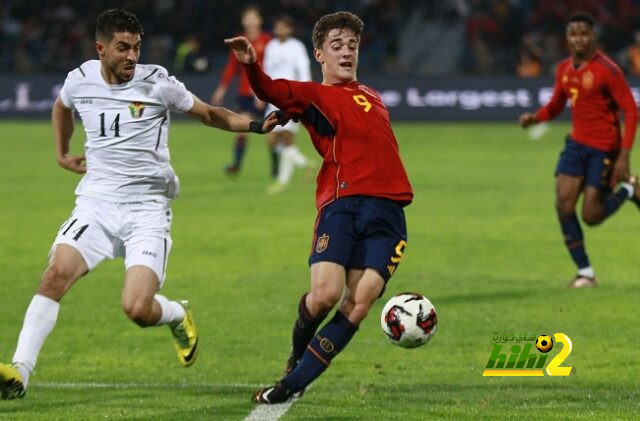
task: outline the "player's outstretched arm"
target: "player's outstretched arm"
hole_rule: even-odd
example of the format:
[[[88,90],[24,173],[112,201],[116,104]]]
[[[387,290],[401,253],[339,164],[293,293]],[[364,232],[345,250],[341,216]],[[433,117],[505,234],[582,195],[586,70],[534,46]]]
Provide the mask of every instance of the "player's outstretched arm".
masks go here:
[[[275,111],[269,114],[266,118],[258,120],[251,120],[232,111],[223,107],[217,107],[206,104],[198,98],[194,96],[194,102],[193,107],[186,113],[206,125],[228,131],[237,132],[245,132],[266,133],[271,131],[277,124],[284,124],[286,120],[281,112]]]
[[[238,62],[245,64],[254,64],[257,60],[257,54],[254,48],[246,37],[242,36],[239,36],[223,40],[225,43],[229,47],[234,54]]]
[[[59,96],[54,103],[51,115],[56,147],[56,155],[57,161],[61,167],[77,173],[86,173],[85,155],[81,155],[77,156],[69,155],[69,147],[74,128],[74,119],[72,110],[64,106]]]

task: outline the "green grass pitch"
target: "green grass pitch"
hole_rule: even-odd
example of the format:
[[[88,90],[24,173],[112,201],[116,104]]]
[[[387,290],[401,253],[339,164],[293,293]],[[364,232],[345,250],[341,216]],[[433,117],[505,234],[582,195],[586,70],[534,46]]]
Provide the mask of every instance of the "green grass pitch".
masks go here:
[[[564,287],[575,272],[563,244],[553,208],[553,172],[567,125],[554,125],[539,141],[533,141],[515,124],[396,124],[395,130],[415,193],[415,202],[406,209],[410,241],[402,264],[352,342],[306,395],[291,407],[282,419],[361,420],[605,418],[632,419],[640,413],[640,263],[640,213],[630,202],[600,228],[585,228],[586,243],[601,286],[594,290],[569,290]],[[299,173],[286,194],[267,196],[268,158],[263,138],[251,135],[245,170],[237,180],[226,179],[221,170],[230,156],[231,135],[193,123],[175,122],[171,130],[172,160],[182,182],[181,196],[174,202],[173,245],[164,295],[191,300],[202,338],[198,363],[186,370],[177,364],[168,328],[140,329],[127,320],[120,308],[123,260],[106,262],[76,284],[62,302],[57,327],[46,342],[25,400],[0,402],[0,419],[194,419],[241,420],[254,408],[249,399],[254,388],[278,379],[284,367],[298,298],[308,288],[307,258],[315,215],[313,185],[304,183]],[[56,166],[51,130],[47,122],[1,122],[0,127],[1,175],[0,198],[0,360],[10,362],[25,310],[37,286],[54,233],[72,210],[77,176]],[[481,377],[492,349],[490,338],[496,333],[565,333],[573,340],[573,351],[563,365],[574,367],[570,377]],[[387,297],[406,290],[420,291],[431,299],[439,314],[439,330],[429,345],[413,350],[400,349],[385,341],[379,326],[379,313]],[[83,135],[80,125],[74,136],[74,150],[81,151]],[[315,154],[304,134],[299,143],[306,154]],[[632,162],[639,171],[640,160],[636,151]]]

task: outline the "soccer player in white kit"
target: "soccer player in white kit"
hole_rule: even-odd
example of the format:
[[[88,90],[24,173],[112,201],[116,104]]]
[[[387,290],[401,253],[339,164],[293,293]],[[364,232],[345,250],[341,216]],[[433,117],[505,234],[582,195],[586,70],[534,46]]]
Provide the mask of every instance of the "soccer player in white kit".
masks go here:
[[[172,301],[157,293],[164,280],[168,255],[171,248],[170,226],[172,216],[169,202],[178,195],[179,182],[169,162],[168,131],[171,111],[182,112],[208,125],[229,131],[266,133],[278,123],[277,112],[260,121],[252,121],[221,107],[213,107],[199,100],[161,66],[137,64],[140,53],[142,28],[135,15],[116,9],[103,11],[97,19],[96,44],[99,60],[88,61],[69,73],[51,112],[58,164],[76,173],[86,173],[76,189],[76,206],[70,217],[60,228],[50,251],[49,261],[36,294],[27,309],[12,365],[0,364],[0,392],[3,399],[21,398],[25,395],[29,376],[34,369],[40,349],[56,323],[60,300],[74,283],[104,260],[123,256],[126,270],[122,295],[123,310],[130,319],[142,327],[168,325],[174,337],[179,361],[185,368],[194,363],[197,353],[198,336],[188,303]],[[79,114],[86,132],[85,156],[69,156],[69,146],[74,126],[73,110]]]
[[[307,51],[303,43],[292,36],[295,29],[294,21],[289,15],[278,15],[274,21],[273,32],[274,38],[266,45],[263,65],[265,72],[273,79],[284,79],[300,81],[311,81],[310,61]],[[277,127],[267,135],[267,141],[272,148],[278,144],[282,144],[277,180],[267,189],[267,193],[272,194],[279,193],[285,190],[291,179],[295,167],[312,169],[312,165],[308,158],[304,156],[295,144],[295,136],[299,127],[298,123],[289,121],[286,125]],[[277,109],[269,103],[265,110],[265,116]]]

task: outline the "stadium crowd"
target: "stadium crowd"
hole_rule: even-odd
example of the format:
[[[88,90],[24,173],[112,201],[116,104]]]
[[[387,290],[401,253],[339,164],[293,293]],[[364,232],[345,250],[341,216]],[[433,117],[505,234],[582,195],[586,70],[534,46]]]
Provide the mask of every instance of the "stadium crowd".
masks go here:
[[[297,36],[311,48],[310,35],[313,22],[321,15],[339,10],[350,10],[362,17],[367,24],[362,44],[360,69],[362,73],[437,75],[464,74],[517,74],[525,78],[551,74],[558,59],[566,54],[564,39],[564,21],[571,12],[581,10],[591,13],[599,23],[598,34],[602,49],[615,58],[631,74],[640,74],[640,31],[640,0],[417,0],[413,1],[391,0],[282,0],[260,1],[232,0],[159,0],[152,2],[140,0],[3,0],[0,5],[0,73],[64,72],[82,62],[95,57],[93,27],[97,14],[105,8],[120,7],[138,14],[147,33],[142,61],[162,64],[173,72],[221,72],[227,52],[221,40],[240,31],[239,18],[241,8],[251,3],[259,4],[268,30],[275,15],[286,12],[298,22]]]

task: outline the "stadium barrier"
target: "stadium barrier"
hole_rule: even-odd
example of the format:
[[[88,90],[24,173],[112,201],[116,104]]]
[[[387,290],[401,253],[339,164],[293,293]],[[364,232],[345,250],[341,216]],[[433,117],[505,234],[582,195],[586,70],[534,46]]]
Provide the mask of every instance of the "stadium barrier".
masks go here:
[[[523,79],[512,77],[402,78],[380,77],[362,77],[361,82],[378,90],[389,109],[393,120],[422,121],[453,121],[457,120],[476,121],[515,120],[523,111],[532,111],[549,100],[552,93],[553,80],[549,78],[531,79]],[[49,118],[51,107],[64,81],[64,75],[29,75],[25,76],[13,75],[1,75],[0,80],[0,119],[41,118]],[[201,75],[184,75],[179,78],[194,94],[207,101],[218,82],[216,77]],[[629,80],[637,103],[640,99],[640,78]],[[234,109],[234,94],[227,95],[225,106]],[[563,113],[561,118],[565,119],[569,118],[569,113]],[[231,86],[229,92],[235,92]]]

